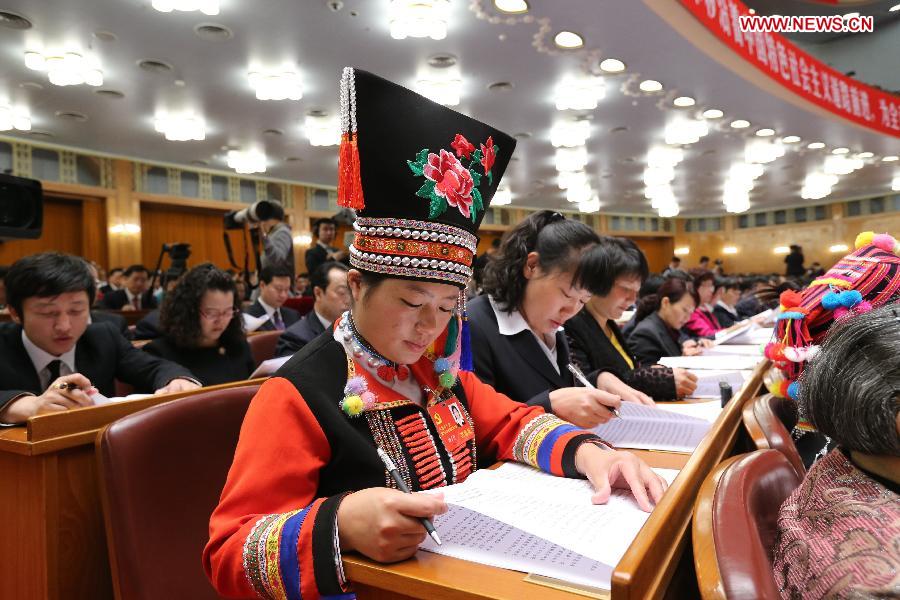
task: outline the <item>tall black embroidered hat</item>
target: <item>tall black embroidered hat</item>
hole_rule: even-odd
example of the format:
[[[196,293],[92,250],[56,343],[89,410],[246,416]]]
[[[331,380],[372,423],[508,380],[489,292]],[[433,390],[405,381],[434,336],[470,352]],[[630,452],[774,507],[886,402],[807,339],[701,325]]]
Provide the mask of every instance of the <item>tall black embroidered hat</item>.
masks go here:
[[[357,211],[355,240],[350,248],[350,262],[355,268],[398,277],[465,286],[472,274],[472,266],[478,239],[475,235],[509,161],[516,142],[511,136],[368,72],[345,67],[340,86],[342,136],[339,159],[338,203]]]

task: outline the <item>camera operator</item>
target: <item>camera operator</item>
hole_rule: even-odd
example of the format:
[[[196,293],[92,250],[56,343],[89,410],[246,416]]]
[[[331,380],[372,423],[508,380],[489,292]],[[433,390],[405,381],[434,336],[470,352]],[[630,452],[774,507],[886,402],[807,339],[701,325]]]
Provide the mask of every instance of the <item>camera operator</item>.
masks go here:
[[[263,245],[263,254],[261,258],[261,266],[271,268],[286,267],[290,272],[291,281],[295,273],[294,265],[293,238],[290,227],[284,221],[285,215],[284,210],[280,203],[271,202],[272,210],[269,218],[259,221],[259,229],[262,235]]]
[[[333,261],[342,262],[346,256],[346,252],[332,246],[336,236],[337,222],[331,218],[319,218],[313,225],[313,232],[317,239],[317,243],[306,251],[305,258],[307,273],[314,273],[318,267],[326,262]]]

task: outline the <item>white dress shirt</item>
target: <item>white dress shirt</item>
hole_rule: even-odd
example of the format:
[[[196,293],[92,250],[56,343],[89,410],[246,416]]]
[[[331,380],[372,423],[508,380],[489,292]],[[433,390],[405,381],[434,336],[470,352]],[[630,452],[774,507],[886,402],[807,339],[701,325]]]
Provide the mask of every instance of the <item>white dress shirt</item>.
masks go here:
[[[21,335],[24,347],[39,377],[42,390],[46,390],[52,381],[50,379],[50,373],[48,367],[49,363],[55,360],[61,360],[60,371],[60,375],[68,375],[77,372],[75,364],[75,346],[63,355],[59,356],[55,356],[43,350],[34,344],[27,336],[23,328]]]
[[[543,336],[533,331],[525,319],[518,310],[508,313],[500,309],[494,299],[490,296],[488,296],[489,301],[497,320],[499,333],[506,336],[512,336],[522,331],[527,330],[533,334],[537,341],[539,346],[547,357],[550,363],[556,372],[560,374],[560,369],[558,363],[558,355],[555,335],[553,338],[553,345],[551,348],[544,340]]]

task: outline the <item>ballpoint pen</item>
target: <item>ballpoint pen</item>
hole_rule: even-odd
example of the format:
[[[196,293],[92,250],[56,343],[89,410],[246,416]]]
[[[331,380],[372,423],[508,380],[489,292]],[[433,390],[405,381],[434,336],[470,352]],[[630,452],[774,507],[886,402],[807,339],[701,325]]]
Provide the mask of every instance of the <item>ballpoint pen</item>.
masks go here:
[[[407,486],[389,455],[379,447],[375,447],[378,454],[392,478],[401,492],[409,494],[411,491]],[[440,546],[442,542],[432,522],[427,518],[419,518],[430,537]]]
[[[596,386],[590,383],[578,367],[571,363],[570,362],[567,366],[570,372],[587,388],[596,389]],[[603,405],[617,417],[622,418],[618,409]]]

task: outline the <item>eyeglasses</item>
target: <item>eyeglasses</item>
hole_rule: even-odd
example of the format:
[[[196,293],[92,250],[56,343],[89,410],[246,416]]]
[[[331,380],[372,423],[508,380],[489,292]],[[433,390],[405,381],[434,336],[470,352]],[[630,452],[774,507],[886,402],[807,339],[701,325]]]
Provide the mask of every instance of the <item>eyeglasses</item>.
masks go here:
[[[240,313],[240,309],[235,308],[223,311],[217,311],[205,309],[201,309],[199,312],[202,317],[210,321],[214,321],[225,318],[231,319],[232,318]]]

